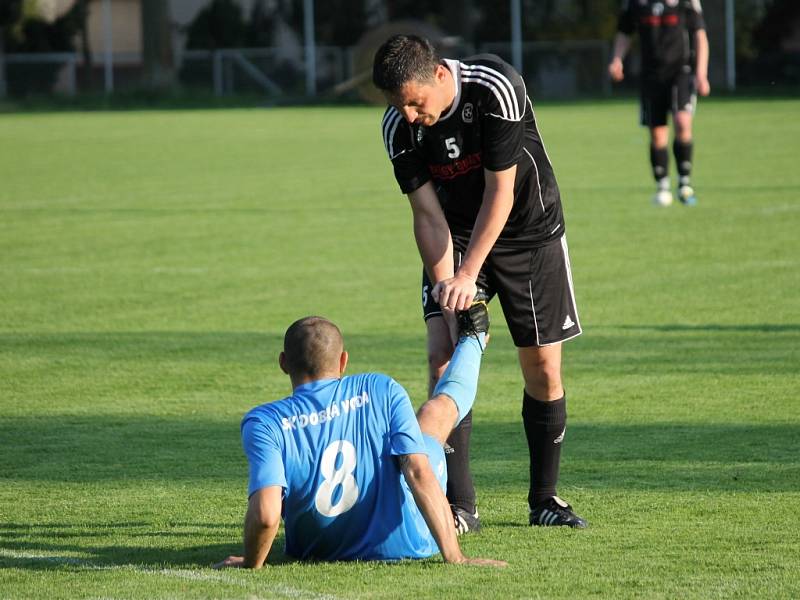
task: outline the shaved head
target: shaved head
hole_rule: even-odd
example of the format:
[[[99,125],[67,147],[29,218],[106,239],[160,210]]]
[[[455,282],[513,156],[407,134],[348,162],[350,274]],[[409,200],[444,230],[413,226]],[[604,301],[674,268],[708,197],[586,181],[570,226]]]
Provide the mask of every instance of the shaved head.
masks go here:
[[[291,376],[315,378],[319,376],[333,372],[338,372],[340,358],[344,349],[342,335],[337,326],[325,318],[316,316],[309,316],[296,321],[287,329],[284,339],[284,352],[286,364],[286,369]]]

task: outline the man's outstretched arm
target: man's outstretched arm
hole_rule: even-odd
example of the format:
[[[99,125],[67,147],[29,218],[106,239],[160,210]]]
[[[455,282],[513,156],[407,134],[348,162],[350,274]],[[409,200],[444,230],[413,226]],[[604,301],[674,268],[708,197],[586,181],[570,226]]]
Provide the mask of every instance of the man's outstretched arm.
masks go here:
[[[408,195],[409,201],[412,209],[414,233],[419,252],[429,277],[434,284],[443,279],[452,277],[454,272],[453,259],[453,249],[451,235],[445,216],[440,206],[438,197],[432,183],[428,182]]]
[[[264,565],[280,525],[281,514],[282,488],[278,486],[268,486],[253,493],[250,497],[244,525],[244,556],[230,556],[223,561],[215,565],[215,568],[237,567],[258,569]]]
[[[488,566],[507,566],[504,561],[466,557],[462,552],[457,539],[451,510],[446,498],[431,468],[427,455],[423,454],[409,454],[399,456],[400,467],[413,494],[415,501],[421,511],[446,563],[483,565]]]

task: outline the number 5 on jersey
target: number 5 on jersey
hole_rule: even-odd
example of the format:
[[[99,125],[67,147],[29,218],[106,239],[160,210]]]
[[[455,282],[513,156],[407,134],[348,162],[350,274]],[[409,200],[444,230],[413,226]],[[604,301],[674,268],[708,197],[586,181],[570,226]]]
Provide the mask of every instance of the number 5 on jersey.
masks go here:
[[[351,509],[355,504],[358,498],[359,490],[356,480],[352,474],[356,467],[356,452],[354,446],[346,440],[339,440],[330,443],[323,453],[320,470],[324,478],[315,497],[315,507],[323,515],[327,517],[335,517]],[[340,453],[343,458],[339,469],[335,468],[337,457]],[[335,492],[339,486],[341,491],[337,501],[333,505]]]
[[[445,144],[448,151],[448,158],[455,159],[459,157],[461,153],[460,149],[456,143],[456,137],[450,137],[445,139]]]

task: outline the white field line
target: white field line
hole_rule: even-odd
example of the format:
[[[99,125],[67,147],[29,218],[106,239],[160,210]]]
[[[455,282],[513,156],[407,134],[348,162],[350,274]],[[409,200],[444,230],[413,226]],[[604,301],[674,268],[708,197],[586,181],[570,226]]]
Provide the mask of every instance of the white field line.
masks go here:
[[[789,204],[786,203],[769,206],[761,207],[759,211],[766,215],[771,216],[777,214],[788,212],[797,212],[800,208],[797,203],[793,203]]]
[[[97,565],[83,559],[58,555],[34,554],[25,552],[21,552],[0,548],[0,557],[12,558],[44,562],[59,565],[71,565],[99,571],[131,571],[147,575],[157,575],[177,578],[190,581],[209,582],[217,582],[249,589],[256,587],[256,582],[250,581],[242,581],[223,572],[209,572],[202,570],[155,568],[151,568],[134,565]],[[325,594],[320,594],[274,583],[269,583],[270,598],[276,595],[288,598],[300,598],[312,600],[337,600],[336,596]],[[259,600],[258,596],[249,596],[249,600]]]

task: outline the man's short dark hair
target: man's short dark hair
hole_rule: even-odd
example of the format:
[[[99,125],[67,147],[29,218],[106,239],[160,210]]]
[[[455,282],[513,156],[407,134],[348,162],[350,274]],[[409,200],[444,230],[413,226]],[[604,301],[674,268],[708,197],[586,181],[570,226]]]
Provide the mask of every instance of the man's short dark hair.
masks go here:
[[[388,39],[376,52],[373,65],[373,83],[380,90],[391,93],[396,93],[407,83],[413,81],[424,83],[433,82],[434,73],[441,60],[433,46],[427,39],[413,35],[395,35]]]
[[[343,339],[339,328],[330,321],[322,317],[310,316],[295,321],[287,330],[284,339],[284,352],[287,370],[293,375],[303,375],[315,377],[339,366],[339,359],[343,350]]]

